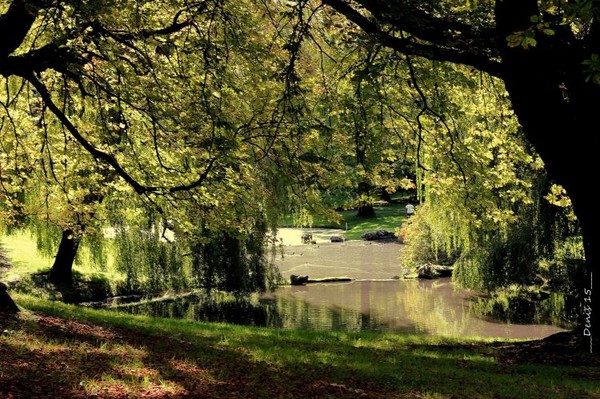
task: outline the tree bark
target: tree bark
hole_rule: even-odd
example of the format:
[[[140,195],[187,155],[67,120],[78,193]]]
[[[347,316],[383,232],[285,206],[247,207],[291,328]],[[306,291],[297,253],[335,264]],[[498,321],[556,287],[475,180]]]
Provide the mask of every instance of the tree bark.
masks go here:
[[[390,203],[393,201],[391,196],[389,192],[384,188],[379,188],[378,191],[379,197],[383,200],[389,203]]]
[[[361,200],[357,212],[356,216],[363,218],[372,218],[376,216],[375,211],[372,204],[366,201]],[[365,182],[359,182],[358,187],[358,192],[360,196],[367,196],[371,193],[372,187],[369,183]],[[358,150],[357,152],[357,160],[358,158]]]
[[[65,229],[62,233],[62,237],[49,277],[49,279],[52,283],[66,285],[72,285],[73,279],[72,267],[80,242],[80,238],[76,236],[72,229]]]
[[[374,209],[372,205],[366,204],[364,204],[359,207],[356,215],[357,217],[366,218],[372,218],[376,216],[375,210]]]
[[[29,1],[30,5],[26,0],[13,0],[6,13],[0,16],[0,35],[3,39],[0,43],[0,58],[10,54],[20,46],[35,20],[38,6],[30,3],[37,3]]]
[[[19,309],[8,293],[6,285],[0,282],[0,313],[9,314],[15,314],[19,312]]]
[[[588,177],[597,170],[597,151],[600,146],[600,136],[590,130],[590,126],[597,126],[596,109],[600,101],[600,86],[585,81],[586,74],[582,62],[589,56],[579,48],[568,45],[569,39],[560,40],[541,37],[534,48],[513,47],[505,46],[502,53],[502,62],[505,67],[504,81],[516,114],[524,130],[526,138],[531,142],[542,159],[550,177],[565,188],[571,199],[582,231],[586,261],[586,281],[581,289],[582,309],[579,323],[592,346],[583,349],[593,351],[594,346],[600,353],[598,324],[600,281],[600,271],[593,273],[598,264],[600,214],[596,209],[595,182]],[[505,38],[513,32],[526,29],[530,25],[529,16],[537,14],[537,0],[506,0],[497,2],[496,13],[499,38]]]

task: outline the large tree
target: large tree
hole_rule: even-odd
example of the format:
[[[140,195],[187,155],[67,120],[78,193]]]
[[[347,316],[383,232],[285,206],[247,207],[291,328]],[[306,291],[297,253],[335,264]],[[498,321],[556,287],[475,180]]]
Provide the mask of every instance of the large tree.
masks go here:
[[[267,21],[278,12],[251,3],[216,0],[133,1],[13,1],[0,4],[0,74],[4,91],[0,97],[2,155],[0,160],[1,208],[9,207],[9,218],[25,216],[34,218],[33,212],[23,212],[23,199],[39,200],[32,187],[45,186],[65,195],[50,203],[51,212],[38,212],[43,218],[64,228],[51,278],[58,282],[70,282],[73,261],[80,239],[104,198],[111,192],[124,190],[122,183],[127,184],[166,220],[176,220],[179,236],[192,235],[201,225],[204,230],[230,229],[238,232],[250,229],[258,216],[274,221],[280,208],[271,192],[280,186],[278,179],[290,178],[286,185],[295,184],[303,174],[299,154],[302,126],[296,118],[299,106],[293,96],[274,98],[290,80],[283,62],[276,62],[276,55],[285,54],[284,41]],[[112,169],[110,173],[95,174],[98,165]],[[65,207],[56,205],[62,198]]]
[[[205,190],[198,190],[214,176],[224,181],[235,179],[236,162],[220,162],[243,149],[240,160],[252,155],[269,162],[281,171],[291,170],[298,158],[304,125],[296,116],[303,113],[296,72],[300,60],[298,49],[310,26],[298,11],[310,1],[290,2],[293,10],[287,15],[300,19],[296,25],[280,24],[290,37],[286,47],[292,56],[290,66],[278,68],[278,60],[252,68],[250,63],[277,52],[282,38],[274,34],[273,46],[266,50],[255,44],[262,32],[246,31],[244,37],[236,33],[240,27],[235,15],[244,13],[249,8],[222,0],[177,0],[163,3],[140,0],[125,2],[106,0],[96,2],[40,0],[13,0],[0,7],[0,75],[7,79],[19,78],[37,90],[47,108],[70,136],[97,160],[106,163],[140,195],[165,194],[175,200],[189,197],[207,209],[213,209]],[[600,6],[596,0],[565,1],[561,0],[502,0],[485,2],[388,0],[363,1],[321,0],[325,4],[360,27],[371,39],[406,55],[468,65],[503,80],[526,136],[540,154],[551,177],[567,189],[582,228],[590,282],[583,288],[584,309],[581,320],[582,334],[599,338],[592,326],[598,315],[590,310],[598,301],[598,288],[592,290],[592,278],[598,283],[600,272],[591,277],[600,256],[594,190],[588,176],[595,170],[593,154],[600,138],[588,131],[594,124],[594,108],[600,99],[600,29],[598,25]],[[99,141],[94,133],[73,123],[59,96],[47,88],[47,82],[55,73],[65,80],[65,86],[82,97],[98,99],[97,107],[119,104],[145,124],[139,137],[128,136],[129,152],[118,153]],[[285,86],[289,95],[273,102],[268,87],[270,79]],[[179,68],[181,59],[197,60],[199,74],[192,80],[187,70]],[[239,87],[252,81],[261,81],[265,90],[243,91]],[[267,5],[274,3],[261,2],[269,19],[276,20],[281,16]],[[145,147],[156,147],[156,155],[151,158],[135,150]],[[242,48],[245,56],[232,60],[231,46]],[[184,111],[195,106],[203,110],[201,119]],[[171,94],[176,90],[185,94],[183,104]],[[283,131],[290,132],[287,142],[279,139]],[[161,64],[174,66],[170,69],[154,69]],[[156,104],[171,103],[169,108],[156,108]],[[225,67],[243,59],[242,66]],[[261,69],[261,74],[253,75],[251,69]],[[265,107],[252,108],[257,102]]]
[[[583,304],[580,333],[589,338],[589,351],[600,335],[597,329],[598,311],[591,311],[599,302],[600,272],[596,271],[600,255],[599,222],[593,177],[598,168],[595,158],[600,138],[595,132],[597,105],[600,99],[600,3],[592,0],[567,1],[563,0],[509,0],[461,2],[444,0],[423,2],[408,0],[387,1],[381,0],[370,1],[322,0],[328,5],[357,25],[375,40],[402,53],[434,60],[465,64],[502,79],[510,96],[515,111],[527,138],[542,158],[550,177],[566,189],[571,199],[583,233],[584,246],[589,280],[582,289]]]

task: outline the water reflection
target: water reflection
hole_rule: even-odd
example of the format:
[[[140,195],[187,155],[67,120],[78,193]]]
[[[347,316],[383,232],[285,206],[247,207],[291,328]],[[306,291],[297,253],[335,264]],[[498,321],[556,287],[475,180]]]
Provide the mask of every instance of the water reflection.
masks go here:
[[[411,333],[430,335],[496,337],[505,338],[540,338],[564,330],[550,325],[514,324],[484,320],[475,316],[472,310],[473,296],[465,290],[455,289],[449,278],[437,280],[366,281],[282,287],[271,293],[242,300],[236,300],[217,294],[210,297],[195,295],[176,299],[118,306],[114,308],[136,314],[249,325],[296,329],[347,331],[365,331]]]

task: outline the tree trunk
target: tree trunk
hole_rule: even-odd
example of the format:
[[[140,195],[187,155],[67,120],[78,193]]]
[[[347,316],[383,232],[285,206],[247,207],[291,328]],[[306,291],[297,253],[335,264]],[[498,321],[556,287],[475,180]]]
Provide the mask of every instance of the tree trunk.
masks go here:
[[[376,216],[375,211],[371,203],[369,203],[363,199],[361,199],[360,204],[356,216],[363,218],[372,218]],[[358,192],[361,197],[368,197],[371,192],[372,188],[370,184],[366,182],[359,182],[358,187]]]
[[[0,313],[9,314],[15,314],[19,312],[19,310],[17,306],[8,293],[6,285],[0,282]]]
[[[553,43],[542,37],[536,47],[526,49],[521,47],[505,47],[501,58],[506,70],[504,80],[516,114],[524,130],[526,137],[542,158],[549,176],[566,189],[571,199],[582,231],[586,261],[586,281],[581,289],[582,307],[578,330],[583,330],[585,350],[600,353],[598,319],[600,308],[600,270],[596,270],[599,258],[600,241],[598,232],[600,224],[600,214],[597,210],[597,200],[594,180],[590,179],[598,169],[597,152],[600,147],[600,135],[590,130],[590,126],[597,126],[597,107],[600,102],[600,86],[585,81],[586,75],[582,63],[587,56],[567,46],[557,48],[555,37]],[[513,32],[525,30],[531,23],[528,17],[536,13],[537,2],[532,0],[511,0],[497,3],[496,15],[499,40],[504,39]]]
[[[357,217],[366,218],[372,218],[376,216],[375,211],[372,205],[366,204],[364,204],[359,207],[356,215]]]
[[[80,242],[80,238],[76,236],[72,229],[65,229],[62,233],[62,237],[49,277],[50,281],[56,284],[71,285],[73,281],[72,277],[72,267],[77,251]]]
[[[378,194],[381,199],[389,203],[392,203],[392,198],[389,192],[384,188],[380,188],[379,190],[378,188]]]

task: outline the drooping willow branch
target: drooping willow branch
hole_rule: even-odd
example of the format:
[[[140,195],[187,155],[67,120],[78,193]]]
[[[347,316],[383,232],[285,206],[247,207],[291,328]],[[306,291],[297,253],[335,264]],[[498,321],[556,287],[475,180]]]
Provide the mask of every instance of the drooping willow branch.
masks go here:
[[[23,76],[39,93],[41,98],[49,109],[57,118],[75,140],[91,155],[96,159],[104,162],[113,168],[114,171],[139,194],[148,194],[152,193],[161,194],[170,194],[182,191],[192,190],[201,186],[207,179],[210,172],[214,166],[216,158],[210,159],[201,174],[194,180],[188,183],[169,187],[162,187],[142,184],[127,172],[114,156],[97,148],[90,142],[83,135],[65,114],[54,102],[49,92],[44,84],[36,77],[31,73]]]

